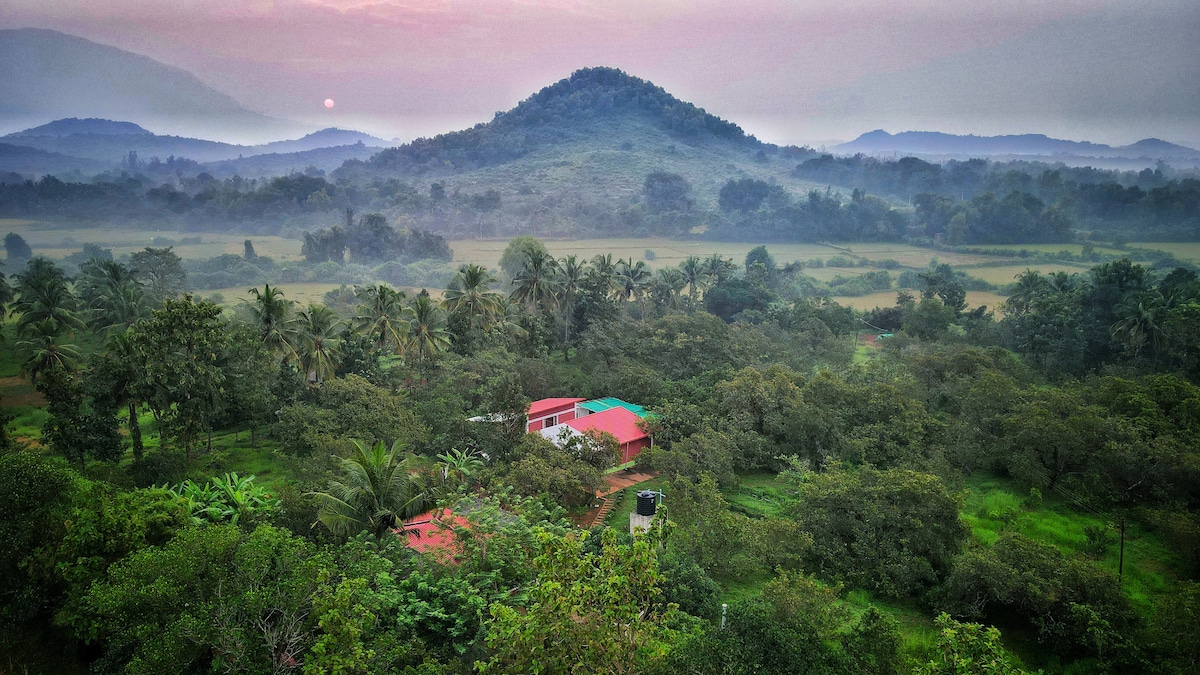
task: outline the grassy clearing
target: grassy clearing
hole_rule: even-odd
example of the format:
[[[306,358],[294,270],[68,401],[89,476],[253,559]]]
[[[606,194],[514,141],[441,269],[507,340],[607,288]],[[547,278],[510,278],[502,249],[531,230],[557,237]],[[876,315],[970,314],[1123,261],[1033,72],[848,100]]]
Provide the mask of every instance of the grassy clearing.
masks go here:
[[[1047,491],[1040,503],[1007,479],[989,477],[973,477],[967,481],[963,517],[975,540],[986,547],[992,545],[1004,531],[1012,531],[1052,545],[1067,553],[1087,555],[1086,527],[1108,526],[1109,543],[1102,555],[1092,557],[1099,566],[1117,574],[1120,552],[1119,535],[1115,527],[1115,515],[1083,513],[1051,491]],[[1156,535],[1130,522],[1127,527],[1122,585],[1128,596],[1143,611],[1149,610],[1155,599],[1169,592],[1175,577],[1176,557]]]
[[[167,229],[156,230],[109,225],[93,227],[80,227],[45,221],[18,221],[21,223],[9,226],[10,230],[24,237],[36,254],[54,258],[61,258],[81,250],[83,243],[93,243],[105,248],[111,248],[116,256],[131,254],[149,246],[174,245],[175,252],[183,258],[209,258],[224,254],[241,255],[244,251],[244,241],[249,237],[257,254],[269,256],[281,262],[301,259],[300,251],[302,243],[295,239],[287,239],[277,236],[248,236],[242,233],[190,233]],[[180,243],[183,239],[196,240],[200,242],[187,244]]]
[[[1090,267],[1086,265],[1051,264],[1012,265],[989,267],[963,268],[962,270],[971,276],[998,285],[1004,285],[1016,282],[1014,278],[1028,270],[1037,271],[1044,275],[1060,272],[1075,273],[1085,273]]]
[[[839,296],[832,297],[839,304],[861,310],[868,310],[878,307],[890,307],[895,305],[898,290],[888,290],[855,297]],[[1002,314],[1000,307],[1007,298],[993,292],[975,291],[967,291],[966,298],[969,309],[986,304],[990,311],[995,311],[998,319]]]
[[[1196,262],[1200,262],[1200,242],[1184,242],[1150,243],[1140,242],[1138,243],[1131,243],[1129,247],[1163,251],[1168,253],[1181,260]],[[1122,252],[1117,251],[1118,254]]]
[[[1011,252],[1016,256],[1023,250],[1030,254],[1043,253],[1053,254],[1062,252],[1066,252],[1076,255],[1081,255],[1084,244],[1070,243],[1048,243],[1044,244],[992,244],[980,245],[979,248],[996,251]],[[1098,253],[1109,255],[1123,255],[1123,250],[1093,245],[1093,249]]]
[[[845,249],[856,255],[873,261],[894,260],[906,267],[925,268],[935,259],[940,263],[945,263],[955,266],[973,265],[996,261],[993,257],[924,248],[910,245],[884,242],[871,242],[869,243],[855,243],[845,245]]]
[[[724,490],[723,494],[733,510],[744,513],[752,517],[782,516],[787,507],[795,502],[797,492],[794,486],[780,479],[777,474],[765,472],[741,475],[737,487]]]

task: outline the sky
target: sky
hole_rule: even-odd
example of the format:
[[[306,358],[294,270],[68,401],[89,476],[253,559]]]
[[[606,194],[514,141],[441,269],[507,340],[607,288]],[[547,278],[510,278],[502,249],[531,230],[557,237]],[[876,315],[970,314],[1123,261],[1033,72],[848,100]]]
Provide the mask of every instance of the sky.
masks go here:
[[[1152,136],[1200,145],[1200,4],[1194,0],[842,0],[690,0],[6,0],[0,8],[0,28],[50,28],[128,50],[186,70],[255,111],[312,125],[350,127],[401,140],[462,128],[485,120],[582,66],[612,66],[651,81],[771,142],[820,144],[851,139],[869,130],[933,130],[974,134],[1043,133],[1057,137],[1121,144]]]

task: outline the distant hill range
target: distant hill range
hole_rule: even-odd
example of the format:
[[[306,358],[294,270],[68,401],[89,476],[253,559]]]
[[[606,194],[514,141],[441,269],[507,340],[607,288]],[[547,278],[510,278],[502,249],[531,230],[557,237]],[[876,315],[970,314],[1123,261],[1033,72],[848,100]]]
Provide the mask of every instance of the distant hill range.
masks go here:
[[[0,119],[32,124],[40,120],[80,117],[127,120],[176,132],[205,136],[224,130],[249,134],[294,133],[297,129],[292,123],[250,111],[231,97],[207,85],[191,73],[130,52],[51,30],[25,28],[0,31]]]
[[[285,174],[291,171],[300,171],[311,165],[327,171],[335,169],[347,160],[369,157],[389,144],[382,139],[357,131],[329,128],[309,134],[301,138],[258,145],[240,145],[174,136],[157,135],[134,123],[93,118],[70,118],[55,121],[1,137],[0,142],[11,149],[0,149],[0,171],[12,171],[26,175],[58,174],[70,171],[95,172],[118,168],[127,163],[131,152],[136,153],[140,161],[148,161],[155,157],[165,160],[169,157],[185,158],[202,163],[216,163],[212,173],[227,175],[235,173],[248,177]]]
[[[1185,159],[1200,158],[1200,150],[1151,138],[1126,146],[1115,147],[1091,142],[1056,139],[1039,134],[992,136],[956,135],[938,132],[914,131],[891,134],[882,130],[875,130],[862,135],[853,141],[832,147],[830,151],[841,154],[894,154],[940,157],[1021,157],[1026,156],[1056,158],[1116,158]]]

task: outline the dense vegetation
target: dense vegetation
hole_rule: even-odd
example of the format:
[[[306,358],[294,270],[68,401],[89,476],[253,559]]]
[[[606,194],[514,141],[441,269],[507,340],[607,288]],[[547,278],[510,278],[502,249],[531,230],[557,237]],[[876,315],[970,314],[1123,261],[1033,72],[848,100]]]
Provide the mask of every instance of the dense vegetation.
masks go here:
[[[514,239],[502,260],[507,290],[484,267],[464,265],[437,299],[375,283],[321,304],[298,307],[273,286],[254,287],[235,311],[179,294],[182,264],[168,249],[149,249],[132,262],[90,259],[73,275],[38,257],[0,287],[10,320],[6,351],[47,400],[34,425],[17,420],[0,456],[0,611],[5,669],[35,672],[514,672],[876,673],[1025,672],[1193,672],[1200,656],[1197,576],[1200,572],[1200,407],[1199,282],[1188,270],[1158,271],[1117,260],[1076,276],[1023,275],[1002,319],[966,308],[961,280],[943,265],[921,274],[921,297],[902,294],[894,307],[866,314],[802,295],[793,266],[778,266],[763,246],[739,264],[717,255],[650,272],[640,260],[552,258],[535,238]],[[616,396],[648,406],[654,446],[637,459],[664,492],[665,515],[645,534],[630,537],[623,522],[575,530],[615,457],[611,437],[588,437],[558,446],[523,430],[528,401],[549,396]],[[397,530],[407,518],[441,508],[452,547],[416,553]],[[863,321],[897,329],[873,348],[857,345]]]

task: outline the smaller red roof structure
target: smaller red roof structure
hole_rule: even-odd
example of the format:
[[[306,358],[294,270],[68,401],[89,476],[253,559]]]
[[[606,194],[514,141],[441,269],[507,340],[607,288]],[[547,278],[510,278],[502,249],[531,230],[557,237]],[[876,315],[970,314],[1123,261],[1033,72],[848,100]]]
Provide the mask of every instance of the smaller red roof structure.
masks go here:
[[[647,434],[637,426],[641,418],[626,408],[616,407],[568,421],[563,424],[581,432],[592,430],[610,433],[623,445],[647,438]]]
[[[545,414],[562,409],[572,408],[574,404],[587,400],[583,398],[547,398],[535,401],[531,404],[527,414],[530,419],[537,418]]]
[[[443,509],[439,512],[429,511],[403,523],[408,547],[420,553],[430,553],[451,559],[460,552],[452,530],[456,527],[468,527],[467,519],[454,513],[449,509]]]

